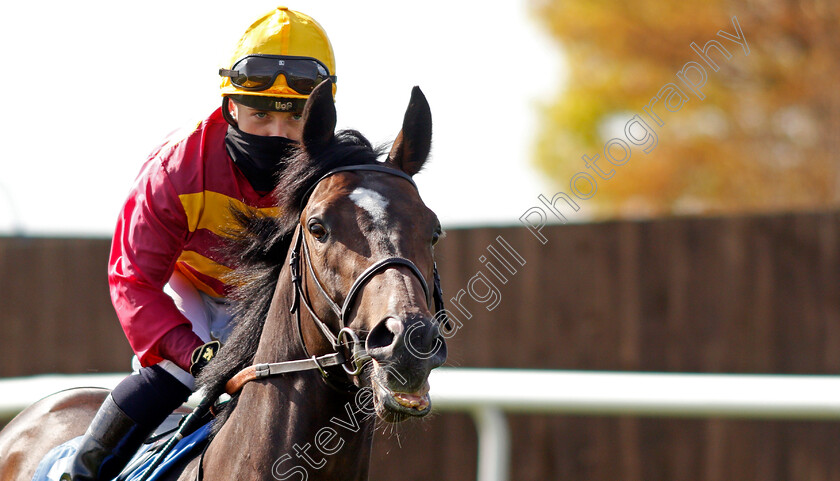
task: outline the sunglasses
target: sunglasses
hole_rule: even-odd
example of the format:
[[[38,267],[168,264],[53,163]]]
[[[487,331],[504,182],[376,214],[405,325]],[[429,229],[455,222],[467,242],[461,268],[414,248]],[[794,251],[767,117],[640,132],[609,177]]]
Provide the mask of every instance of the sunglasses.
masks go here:
[[[272,55],[255,54],[244,57],[236,62],[231,69],[219,69],[219,76],[230,77],[232,85],[240,89],[248,91],[259,91],[268,89],[273,85],[278,75],[283,74],[289,87],[298,93],[308,95],[324,80],[328,78],[335,82],[337,76],[331,76],[326,66],[315,58]]]

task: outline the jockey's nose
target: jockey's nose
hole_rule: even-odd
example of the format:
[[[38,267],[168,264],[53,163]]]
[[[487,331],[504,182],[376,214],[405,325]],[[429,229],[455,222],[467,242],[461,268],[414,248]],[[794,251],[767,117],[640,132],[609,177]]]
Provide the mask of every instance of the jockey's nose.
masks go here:
[[[278,115],[267,128],[267,135],[283,137],[296,141],[300,141],[302,134],[302,123],[296,120],[290,115]]]

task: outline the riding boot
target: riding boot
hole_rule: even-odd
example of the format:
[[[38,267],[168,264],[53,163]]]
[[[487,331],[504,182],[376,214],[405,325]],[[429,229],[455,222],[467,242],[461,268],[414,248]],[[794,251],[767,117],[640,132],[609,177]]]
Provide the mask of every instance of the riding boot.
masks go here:
[[[84,436],[68,473],[62,474],[61,481],[84,481],[111,480],[119,474],[154,428],[142,426],[125,414],[109,395],[100,408]]]
[[[110,480],[119,475],[145,440],[169,414],[187,400],[192,391],[159,365],[139,369],[138,373],[127,377],[117,385],[101,406],[84,436],[69,471],[61,476],[60,481],[100,481]]]

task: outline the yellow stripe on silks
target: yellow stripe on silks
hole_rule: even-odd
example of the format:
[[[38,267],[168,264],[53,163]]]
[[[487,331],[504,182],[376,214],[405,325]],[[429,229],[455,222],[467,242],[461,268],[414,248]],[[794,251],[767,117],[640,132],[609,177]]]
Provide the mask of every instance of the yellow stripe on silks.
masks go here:
[[[186,268],[179,268],[178,270],[183,274],[196,289],[212,297],[223,297],[223,294],[218,292],[214,289],[194,276],[193,273]]]
[[[236,223],[230,212],[231,207],[246,211],[254,211],[254,208],[234,198],[218,193],[210,191],[204,191],[199,193],[181,194],[179,198],[186,213],[189,231],[193,232],[199,229],[205,229],[221,236],[226,236],[225,231],[235,227]],[[256,209],[269,216],[277,216],[281,213],[279,207]]]
[[[193,251],[183,251],[179,257],[178,263],[184,263],[199,273],[218,280],[223,283],[224,276],[229,273],[231,269]],[[216,292],[215,289],[205,283],[196,277],[189,269],[179,267],[179,271],[189,278],[193,285],[200,290],[214,297],[221,297],[223,293]]]

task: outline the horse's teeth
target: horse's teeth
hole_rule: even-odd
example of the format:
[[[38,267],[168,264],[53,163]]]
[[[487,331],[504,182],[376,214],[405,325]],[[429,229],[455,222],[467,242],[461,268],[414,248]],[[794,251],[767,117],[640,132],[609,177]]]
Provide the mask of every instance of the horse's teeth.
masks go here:
[[[429,404],[428,397],[426,396],[419,396],[412,394],[399,393],[395,393],[394,398],[400,405],[411,408],[421,411],[427,408]]]

